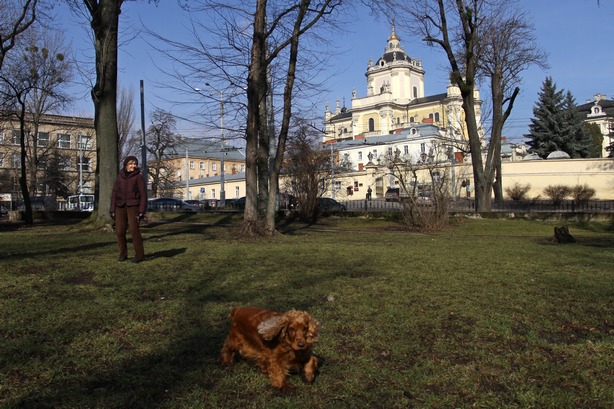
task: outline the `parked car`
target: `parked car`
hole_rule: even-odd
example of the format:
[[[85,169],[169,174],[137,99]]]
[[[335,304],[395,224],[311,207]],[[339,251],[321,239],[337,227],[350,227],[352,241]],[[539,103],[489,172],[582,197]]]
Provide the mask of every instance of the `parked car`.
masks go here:
[[[225,206],[228,208],[236,210],[243,210],[245,207],[246,201],[246,197],[239,197],[241,198],[227,199],[225,201]]]
[[[400,193],[400,189],[398,188],[388,188],[386,192],[384,197],[386,202],[397,202],[399,201]]]
[[[421,191],[415,199],[417,205],[429,205],[433,204],[433,199],[431,195],[427,193],[422,192]]]
[[[334,199],[330,198],[321,197],[317,199],[317,204],[318,208],[322,211],[329,212],[335,212],[346,211],[347,209],[346,205],[339,202]]]
[[[200,200],[190,199],[191,200],[186,200],[185,202],[195,207],[199,210],[204,211],[207,206],[208,208],[208,202],[204,200]]]
[[[149,200],[148,205],[148,211],[161,212],[161,211],[172,212],[176,212],[193,213],[198,211],[198,208],[180,199],[174,198],[160,198]]]

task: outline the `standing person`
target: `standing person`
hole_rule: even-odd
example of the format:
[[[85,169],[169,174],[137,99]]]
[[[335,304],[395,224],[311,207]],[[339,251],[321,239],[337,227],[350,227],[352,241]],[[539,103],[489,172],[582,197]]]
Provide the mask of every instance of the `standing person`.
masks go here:
[[[110,215],[115,221],[116,229],[115,227],[119,248],[119,252],[118,261],[123,261],[127,259],[127,252],[126,231],[129,230],[132,238],[135,256],[132,262],[138,263],[144,260],[144,251],[143,240],[139,228],[139,223],[144,217],[146,211],[147,201],[147,193],[145,184],[138,165],[138,159],[134,156],[128,156],[124,161],[122,169],[116,178],[112,192],[110,208]]]

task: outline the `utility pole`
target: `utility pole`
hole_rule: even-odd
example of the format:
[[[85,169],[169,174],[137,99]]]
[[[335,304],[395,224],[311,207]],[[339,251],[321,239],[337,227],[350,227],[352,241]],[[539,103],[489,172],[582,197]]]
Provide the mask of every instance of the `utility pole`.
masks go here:
[[[146,141],[145,124],[144,101],[144,81],[140,79],[140,93],[141,115],[141,126],[142,130],[141,147],[141,162],[142,176],[144,180],[146,191],[148,184],[148,171],[146,149]]]

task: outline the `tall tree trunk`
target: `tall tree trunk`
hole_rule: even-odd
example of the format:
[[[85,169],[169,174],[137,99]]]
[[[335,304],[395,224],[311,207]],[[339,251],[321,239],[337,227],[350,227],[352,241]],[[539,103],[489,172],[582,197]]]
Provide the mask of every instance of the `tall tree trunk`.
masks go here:
[[[270,165],[269,161],[270,155],[270,135],[268,129],[268,115],[269,109],[273,109],[267,103],[268,98],[264,97],[259,106],[260,126],[258,133],[258,152],[257,156],[258,182],[258,202],[257,211],[259,220],[263,219],[266,213],[268,198],[270,193],[269,186]],[[271,91],[268,80],[266,80],[268,93]]]
[[[25,110],[26,106],[24,101],[21,104],[21,110],[19,118],[20,126],[20,176],[19,181],[25,208],[24,221],[27,224],[33,224],[33,212],[31,204],[30,195],[28,189],[26,157],[26,143],[25,120]]]
[[[291,39],[289,59],[287,71],[286,82],[284,90],[284,100],[283,113],[276,153],[270,175],[269,185],[270,189],[270,196],[267,202],[267,209],[265,227],[266,234],[271,235],[275,233],[276,194],[278,190],[279,180],[279,173],[283,160],[290,121],[292,109],[292,95],[293,87],[296,76],[296,65],[298,57],[299,41],[302,25],[310,0],[303,0],[296,19]]]
[[[247,81],[247,118],[246,141],[246,204],[244,214],[245,234],[257,234],[260,230],[258,214],[258,138],[262,128],[260,107],[266,95],[266,52],[265,29],[267,0],[257,0],[256,10],[254,19],[250,69]]]
[[[96,133],[96,144],[97,154],[95,191],[98,215],[98,219],[108,219],[108,214],[113,184],[119,170],[118,146],[119,136],[117,122],[116,102],[117,98],[117,60],[119,16],[121,9],[122,0],[102,0],[98,3],[84,0],[89,9],[92,16],[91,24],[95,38],[96,82],[91,92],[95,110],[94,119],[94,125]]]

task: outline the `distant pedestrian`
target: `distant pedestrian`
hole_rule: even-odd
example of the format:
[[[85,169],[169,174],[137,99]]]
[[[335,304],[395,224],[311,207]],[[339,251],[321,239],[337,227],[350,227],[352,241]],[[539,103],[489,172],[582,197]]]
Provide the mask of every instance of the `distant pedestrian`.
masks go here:
[[[371,200],[372,194],[372,190],[369,185],[367,191],[366,198],[367,200]]]
[[[144,250],[143,241],[138,224],[144,219],[147,205],[147,193],[145,184],[142,175],[138,166],[138,159],[134,156],[129,156],[124,160],[123,167],[116,178],[112,192],[110,208],[110,214],[115,222],[115,229],[119,247],[119,252],[118,261],[123,261],[127,259],[127,250],[126,233],[129,229],[132,239],[135,255],[132,262],[138,263],[144,260]]]

